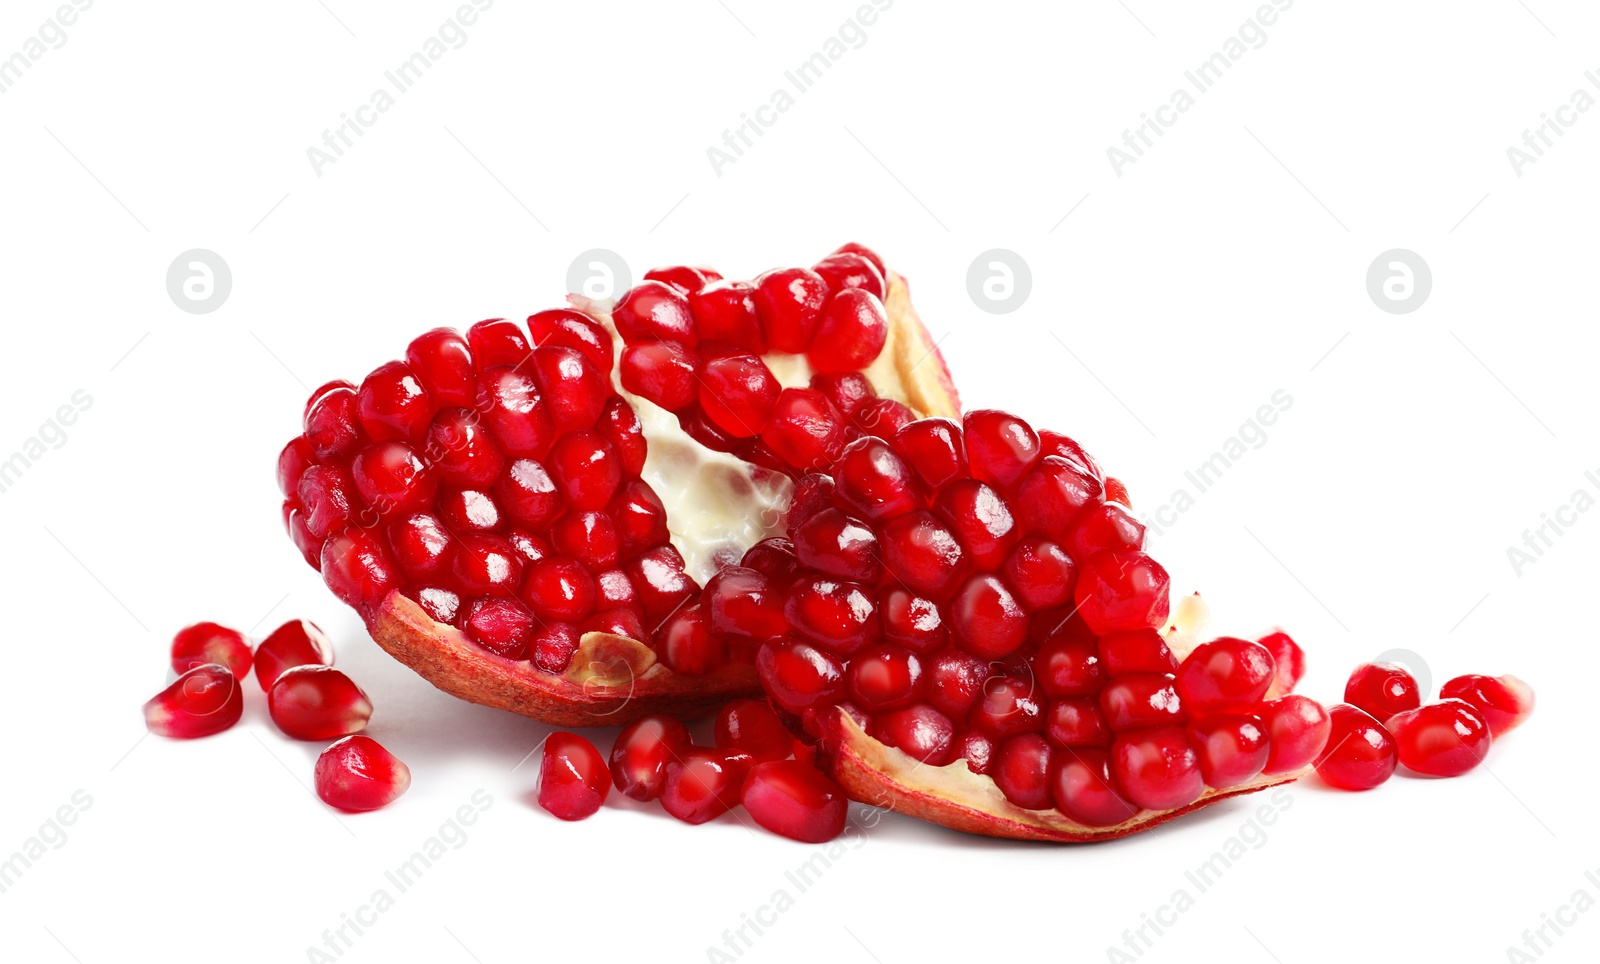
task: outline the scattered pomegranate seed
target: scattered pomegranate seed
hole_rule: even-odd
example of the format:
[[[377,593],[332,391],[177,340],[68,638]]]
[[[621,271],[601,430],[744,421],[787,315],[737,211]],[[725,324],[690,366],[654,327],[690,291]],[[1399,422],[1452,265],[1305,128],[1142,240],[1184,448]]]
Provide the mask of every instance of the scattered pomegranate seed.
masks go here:
[[[388,804],[406,792],[412,779],[409,768],[377,742],[366,736],[357,735],[346,737],[330,745],[320,754],[315,767],[315,784],[318,795],[323,801],[338,809],[355,812],[375,810]]]
[[[1361,709],[1380,721],[1386,721],[1398,713],[1417,708],[1421,703],[1418,683],[1407,668],[1395,662],[1365,663],[1353,671],[1346,685],[1344,697],[1346,702]]]
[[[288,669],[279,675],[269,693],[269,711],[273,721],[281,731],[292,738],[313,741],[328,740],[357,733],[365,728],[374,708],[366,694],[340,670],[325,665],[303,665]]]
[[[1325,752],[1316,763],[1317,774],[1327,783],[1337,788],[1356,791],[1370,789],[1388,780],[1395,770],[1398,760],[1396,742],[1382,724],[1364,710],[1349,704],[1339,704],[1329,709],[1330,729]]]
[[[217,664],[205,664],[190,669],[165,689],[145,703],[143,709],[148,729],[155,734],[174,738],[187,739],[208,736],[230,728],[242,718],[243,696],[236,677],[224,666]]]
[[[1509,675],[1494,677],[1479,675],[1464,675],[1450,680],[1440,690],[1441,699],[1461,699],[1475,707],[1482,716],[1493,736],[1497,739],[1519,726],[1532,714],[1535,706],[1535,696],[1531,687],[1517,677]]]
[[[810,765],[792,760],[759,762],[751,768],[743,784],[741,798],[743,805],[757,824],[774,833],[805,843],[822,843],[833,839],[842,833],[846,822],[848,801],[844,792],[836,783]]]
[[[569,732],[555,732],[546,739],[540,770],[537,800],[542,807],[560,819],[571,821],[584,819],[594,814],[603,803],[611,787],[611,773],[597,749],[585,738]]]
[[[1401,765],[1414,772],[1431,776],[1446,777],[1458,776],[1473,769],[1481,763],[1491,747],[1491,732],[1481,713],[1471,704],[1463,700],[1452,698],[1395,714],[1385,725],[1393,735]]]
[[[796,740],[773,711],[765,702],[751,699],[729,701],[717,714],[714,727],[715,741],[718,747],[746,752],[758,763],[785,759],[793,753]]]
[[[691,824],[704,823],[726,812],[739,803],[745,778],[754,761],[748,754],[737,751],[688,747],[667,765],[665,781],[660,799],[665,810],[678,819]]]
[[[690,735],[683,723],[671,717],[654,715],[644,717],[625,727],[614,742],[610,755],[609,766],[612,779],[617,789],[630,798],[645,801],[656,799],[664,789],[667,765],[692,745]]]
[[[202,622],[181,629],[174,637],[171,649],[171,664],[175,673],[183,674],[198,666],[209,664],[219,664],[226,667],[236,679],[242,679],[250,671],[253,657],[249,638],[242,633],[213,622]]]
[[[1289,694],[1261,705],[1261,718],[1270,738],[1270,751],[1262,772],[1271,775],[1293,772],[1314,763],[1327,745],[1331,729],[1329,712],[1315,701],[1300,694]]]
[[[305,620],[289,620],[273,631],[256,649],[254,664],[256,676],[264,692],[269,692],[280,675],[287,670],[300,665],[332,665],[334,657],[330,640],[315,624]]]

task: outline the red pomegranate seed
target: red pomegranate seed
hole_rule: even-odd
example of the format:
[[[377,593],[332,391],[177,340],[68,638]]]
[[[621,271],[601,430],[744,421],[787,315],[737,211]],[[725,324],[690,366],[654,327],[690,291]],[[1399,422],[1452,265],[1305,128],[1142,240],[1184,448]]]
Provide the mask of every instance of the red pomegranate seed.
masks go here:
[[[766,425],[774,409],[781,387],[768,368],[758,357],[748,354],[737,354],[709,360],[704,364],[698,387],[698,399],[705,414],[716,427],[734,438],[746,438],[758,435]]]
[[[775,639],[785,634],[789,627],[784,611],[784,593],[774,586],[770,578],[757,570],[740,566],[731,566],[721,570],[706,584],[705,597],[711,628],[721,635],[758,640]]]
[[[516,600],[504,598],[484,598],[472,603],[462,621],[461,629],[468,638],[493,654],[513,661],[526,658],[529,645],[533,642],[539,627],[536,619],[528,609]]]
[[[1281,693],[1291,692],[1303,676],[1305,671],[1305,657],[1302,649],[1287,633],[1276,631],[1261,638],[1258,642],[1272,654],[1276,668],[1275,684]]]
[[[1032,536],[1018,543],[1007,557],[1004,573],[1007,584],[1012,587],[1023,604],[1031,610],[1048,609],[1071,601],[1075,568],[1071,558],[1059,545],[1040,536]]]
[[[387,805],[406,792],[412,782],[409,768],[377,742],[366,736],[357,735],[346,737],[332,744],[320,754],[315,767],[315,784],[318,795],[322,800],[337,809],[354,812],[375,810]]]
[[[1049,809],[1053,804],[1051,774],[1052,750],[1045,738],[1037,734],[1028,733],[1012,737],[1001,744],[989,767],[989,774],[1006,798],[1014,804],[1025,809],[1038,810]]]
[[[645,617],[653,623],[658,623],[682,607],[701,588],[685,572],[685,561],[675,547],[668,543],[650,549],[627,563],[624,568],[634,582]]]
[[[872,717],[869,735],[881,742],[931,766],[942,766],[953,758],[954,725],[949,718],[931,706],[919,703]]]
[[[787,268],[766,272],[755,280],[756,290],[755,297],[758,311],[772,349],[780,352],[803,353],[809,348],[821,318],[822,311],[829,294],[827,283],[813,270],[801,268]]]
[[[550,346],[567,348],[578,352],[588,358],[600,372],[609,374],[612,369],[614,358],[613,338],[598,322],[583,313],[569,309],[551,309],[534,314],[526,320],[536,348]]]
[[[595,432],[575,431],[564,436],[553,446],[549,456],[549,469],[559,491],[573,508],[591,510],[604,508],[611,500],[622,480],[622,468],[616,453],[608,443]]]
[[[663,788],[660,798],[663,808],[675,818],[691,824],[702,824],[728,811],[738,804],[745,779],[753,762],[748,754],[737,751],[688,747],[668,764]]]
[[[1091,630],[1098,634],[1163,626],[1169,614],[1169,578],[1164,568],[1142,552],[1102,552],[1081,563],[1074,594],[1079,614]]]
[[[569,623],[548,622],[535,631],[527,653],[537,667],[545,672],[559,674],[566,670],[580,643],[580,634],[576,626]]]
[[[347,471],[339,465],[317,465],[309,468],[301,478],[298,488],[299,499],[305,510],[307,528],[316,539],[323,539],[344,527],[351,520],[354,486]]]
[[[542,347],[532,353],[527,364],[533,371],[541,387],[551,426],[556,434],[592,427],[600,416],[612,394],[612,388],[607,378],[581,353],[561,347]]]
[[[888,439],[917,419],[917,414],[902,402],[889,398],[879,398],[863,403],[850,418],[850,424],[862,434]]]
[[[1101,662],[1093,637],[1082,639],[1063,634],[1046,640],[1040,647],[1034,662],[1034,670],[1043,691],[1050,696],[1097,696],[1108,676]]]
[[[869,522],[875,522],[901,515],[922,505],[909,468],[888,444],[877,438],[862,438],[846,446],[832,470],[836,485],[835,498],[841,505]]]
[[[334,658],[330,640],[314,623],[297,619],[285,623],[276,629],[257,647],[254,663],[257,678],[264,692],[268,692],[281,674],[287,670],[301,665],[332,665]]]
[[[839,578],[865,582],[876,582],[883,572],[879,555],[889,554],[891,569],[900,558],[880,549],[878,537],[868,526],[849,517],[837,509],[829,508],[816,513],[790,530],[798,562],[825,574]]]
[[[951,629],[962,647],[974,655],[987,659],[1000,659],[1016,651],[1026,639],[1028,628],[1028,615],[1003,581],[992,575],[973,576],[957,592],[950,605]]]
[[[871,713],[903,706],[922,697],[923,683],[922,663],[914,653],[893,645],[879,645],[856,654],[850,663],[846,676],[847,686],[852,697],[861,708]]]
[[[1324,753],[1316,763],[1316,771],[1323,781],[1336,788],[1357,791],[1373,788],[1388,780],[1394,771],[1398,760],[1396,743],[1384,726],[1365,711],[1348,704],[1338,704],[1329,709],[1330,729]]]
[[[490,319],[473,324],[468,330],[467,339],[471,353],[481,367],[486,368],[504,365],[515,366],[521,364],[527,357],[532,347],[522,329],[515,323],[505,319]]]
[[[1421,703],[1418,684],[1408,669],[1396,662],[1364,663],[1353,671],[1347,682],[1344,696],[1346,702],[1363,710],[1381,722],[1386,721],[1398,713],[1419,707]]]
[[[970,655],[952,650],[943,650],[930,660],[927,670],[927,699],[934,707],[952,718],[965,719],[969,713],[985,695],[985,686],[992,674],[989,664]]]
[[[599,810],[611,789],[611,774],[599,751],[585,738],[569,732],[554,732],[546,739],[540,768],[537,796],[539,805],[559,819],[570,821],[585,819]]]
[[[595,581],[587,570],[573,559],[547,558],[530,566],[519,594],[530,606],[556,620],[571,622],[581,619],[594,610],[596,594]]]
[[[982,698],[971,712],[970,722],[976,727],[1000,739],[1028,732],[1037,732],[1044,728],[1043,709],[1040,695],[1031,681],[1010,677],[988,677],[983,685]]]
[[[857,252],[836,251],[812,267],[822,277],[835,294],[848,289],[860,289],[871,294],[882,301],[886,296],[887,289],[882,267]]]
[[[1315,762],[1327,746],[1331,729],[1329,712],[1313,699],[1297,694],[1290,694],[1262,704],[1260,716],[1269,736],[1270,751],[1262,772],[1272,775],[1297,771]]]
[[[1052,701],[1047,708],[1045,736],[1054,744],[1061,747],[1108,746],[1111,741],[1111,733],[1102,714],[1097,700],[1086,697],[1063,697]]]
[[[936,490],[948,482],[966,475],[968,469],[961,426],[953,420],[946,418],[929,418],[913,422],[896,432],[893,441],[895,449],[930,490]]]
[[[338,458],[350,454],[365,437],[358,413],[357,393],[354,387],[344,383],[333,387],[314,398],[307,408],[304,420],[305,436],[315,456],[320,459]]]
[[[812,766],[797,761],[779,760],[758,763],[751,768],[743,784],[741,798],[743,805],[757,824],[776,834],[806,843],[824,843],[842,834],[846,821],[848,800],[842,788]]]
[[[706,625],[702,611],[697,608],[682,610],[669,618],[658,636],[657,648],[658,658],[671,670],[688,675],[703,675],[710,672],[722,658],[722,647]]]
[[[676,411],[694,403],[698,396],[698,359],[677,342],[650,342],[625,347],[621,361],[621,379],[623,388],[670,411]]]
[[[1101,484],[1081,469],[1058,457],[1049,456],[1044,458],[1018,482],[1013,502],[1019,519],[1026,528],[1043,533],[1061,543],[1070,542],[1075,532],[1076,523],[1083,511],[1102,498]]]
[[[1119,676],[1130,673],[1177,673],[1179,664],[1161,636],[1154,630],[1147,629],[1109,634],[1100,638],[1098,645],[1099,656],[1106,672],[1112,676]]]
[[[840,289],[828,299],[806,355],[814,370],[824,373],[854,371],[870,365],[882,351],[888,332],[887,314],[879,295],[859,287]]]
[[[875,251],[858,243],[850,242],[840,246],[830,255],[851,254],[858,255],[870,262],[882,278],[887,279],[889,275],[882,259]]]
[[[329,740],[357,733],[365,728],[374,708],[366,694],[340,670],[324,665],[303,665],[288,669],[279,675],[269,693],[269,711],[273,721],[281,731],[292,738],[311,741]]]
[[[1000,567],[1010,548],[1021,538],[1009,507],[994,489],[974,479],[962,479],[943,488],[935,501],[934,511],[951,527],[976,569],[992,571]]]
[[[930,653],[944,646],[949,637],[938,606],[932,600],[914,595],[904,589],[890,589],[883,595],[880,607],[880,618],[884,638],[920,654]]]
[[[688,302],[683,291],[657,280],[645,280],[624,294],[612,312],[612,319],[622,337],[630,344],[646,341],[674,341],[693,346],[698,339]]]
[[[729,702],[718,711],[714,726],[715,742],[718,747],[745,752],[758,762],[786,759],[794,752],[796,740],[765,701],[742,699]]]
[[[554,434],[549,406],[545,404],[544,396],[533,374],[521,368],[499,367],[481,372],[478,412],[483,423],[499,443],[499,448],[508,455],[543,458]]]
[[[436,405],[469,407],[474,403],[476,391],[476,367],[466,339],[450,328],[435,328],[413,339],[407,349],[406,362],[425,392]]]
[[[1127,509],[1113,502],[1094,502],[1087,505],[1069,521],[1066,549],[1074,559],[1086,559],[1100,551],[1117,551],[1142,549],[1146,528],[1135,519]]]
[[[505,455],[488,430],[486,421],[476,412],[463,408],[450,408],[439,412],[429,429],[423,450],[432,470],[444,484],[468,488],[491,485],[498,478],[505,464]]]
[[[1199,754],[1183,726],[1170,725],[1124,733],[1117,736],[1111,748],[1111,774],[1122,797],[1146,809],[1166,810],[1184,807],[1198,799],[1205,789],[1199,762]]]
[[[764,689],[780,705],[792,712],[799,713],[814,706],[835,703],[845,695],[843,670],[837,661],[822,651],[806,643],[790,639],[781,639],[763,643],[758,652],[757,663]]]
[[[1276,670],[1271,654],[1259,643],[1231,637],[1222,637],[1196,647],[1184,660],[1177,673],[1177,691],[1186,710],[1193,716],[1220,712],[1245,711],[1263,699],[1275,676]]]
[[[1261,720],[1255,716],[1235,714],[1221,714],[1202,718],[1190,725],[1190,738],[1199,755],[1200,771],[1205,784],[1216,789],[1226,789],[1246,783],[1262,772],[1270,753],[1269,738]]]
[[[1475,707],[1482,716],[1493,736],[1499,738],[1523,723],[1534,712],[1535,696],[1531,687],[1517,677],[1509,675],[1494,677],[1473,674],[1454,678],[1441,687],[1441,699],[1461,699]]]
[[[963,419],[964,438],[972,476],[1003,488],[1008,488],[1037,463],[1040,457],[1040,446],[1038,434],[1021,419],[999,410],[981,409],[966,413]]]
[[[809,387],[821,393],[830,400],[841,414],[848,419],[854,415],[864,404],[877,398],[876,391],[866,376],[859,372],[827,373],[812,375]]]
[[[642,718],[625,727],[615,740],[610,755],[609,768],[615,787],[626,796],[636,800],[645,801],[657,799],[665,784],[667,765],[691,744],[690,734],[682,722],[668,716],[653,715]]]
[[[791,586],[785,602],[785,614],[796,632],[837,656],[847,656],[877,640],[880,629],[872,597],[867,588],[857,583],[822,577],[803,577]]]
[[[687,296],[705,286],[709,280],[704,270],[689,266],[678,265],[651,269],[644,274],[644,280],[665,283]]]
[[[1438,777],[1458,776],[1477,767],[1488,753],[1492,740],[1489,727],[1477,709],[1465,700],[1448,698],[1435,703],[1397,713],[1388,720],[1386,726],[1393,736],[1400,764],[1413,772]]]
[[[359,452],[352,464],[351,475],[355,490],[378,518],[411,512],[424,508],[432,502],[437,488],[437,481],[411,447],[401,442],[387,441],[374,444]]]
[[[148,731],[167,737],[186,739],[208,736],[228,729],[240,720],[243,709],[243,696],[236,677],[224,666],[217,664],[205,664],[191,668],[165,689],[144,704],[143,709]]]
[[[825,468],[838,457],[846,441],[846,419],[823,393],[811,389],[785,388],[778,396],[769,422],[761,435],[762,440],[786,463],[802,471]]]
[[[1140,807],[1130,802],[1119,793],[1113,782],[1109,752],[1102,749],[1084,747],[1055,753],[1051,774],[1052,799],[1064,815],[1086,827],[1107,827],[1122,823],[1140,812]]]
[[[589,568],[599,570],[610,568],[616,565],[620,556],[620,537],[613,519],[607,514],[597,511],[574,511],[563,516],[551,526],[550,537],[552,546],[561,553],[575,558]],[[463,579],[470,591],[474,591],[472,585]]]
[[[359,611],[366,612],[377,606],[396,585],[395,568],[375,535],[367,530],[349,529],[328,538],[323,545],[320,566],[325,583],[338,598]]]
[[[756,286],[747,282],[718,281],[689,294],[689,305],[700,339],[705,342],[720,342],[734,345],[759,355],[768,352],[767,338],[761,326],[756,305]]]
[[[242,679],[250,670],[254,658],[249,638],[242,633],[213,622],[202,622],[181,629],[174,637],[171,648],[171,665],[175,673],[183,674],[198,666],[209,664],[221,664],[237,679]]]
[[[366,377],[357,393],[357,410],[363,432],[373,440],[395,439],[405,441],[421,439],[434,415],[435,406],[408,366],[396,361],[381,366]]]
[[[394,520],[388,527],[389,540],[397,563],[407,576],[420,581],[434,580],[449,571],[455,539],[436,516],[418,513]]]
[[[1166,674],[1148,673],[1131,673],[1111,680],[1100,693],[1099,702],[1106,724],[1117,733],[1142,728],[1182,722],[1180,699],[1172,677]]]

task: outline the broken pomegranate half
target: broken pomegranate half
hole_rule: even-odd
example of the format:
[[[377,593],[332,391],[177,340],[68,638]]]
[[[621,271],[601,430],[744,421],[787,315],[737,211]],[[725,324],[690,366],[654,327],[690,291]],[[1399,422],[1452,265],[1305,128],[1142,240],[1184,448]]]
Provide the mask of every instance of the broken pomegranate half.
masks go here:
[[[295,545],[337,596],[360,612],[379,645],[440,688],[459,697],[562,725],[622,724],[651,713],[707,713],[730,697],[760,694],[750,647],[730,647],[707,631],[698,603],[702,585],[761,538],[782,532],[794,479],[834,460],[848,443],[870,432],[886,434],[920,416],[958,414],[958,400],[936,345],[911,308],[906,284],[870,252],[851,244],[813,267],[773,270],[749,282],[728,281],[705,269],[678,267],[654,270],[613,304],[572,297],[573,307],[538,312],[525,325],[498,319],[420,334],[400,359],[380,365],[358,384],[331,381],[312,394],[303,416],[304,433],[284,446],[278,461],[284,522]]]

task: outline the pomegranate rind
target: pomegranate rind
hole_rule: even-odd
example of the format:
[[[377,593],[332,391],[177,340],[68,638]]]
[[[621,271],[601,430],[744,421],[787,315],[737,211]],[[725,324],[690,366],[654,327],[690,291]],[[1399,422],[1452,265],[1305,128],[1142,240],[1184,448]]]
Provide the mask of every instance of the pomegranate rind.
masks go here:
[[[464,700],[508,711],[559,726],[620,726],[656,712],[686,719],[709,714],[731,699],[764,696],[753,666],[728,666],[710,674],[694,676],[676,673],[659,663],[651,648],[626,637],[603,633],[585,633],[567,671],[559,676],[544,673],[527,662],[504,659],[470,642],[457,628],[434,621],[416,602],[393,590],[368,616],[368,630],[380,647],[441,690]],[[891,272],[885,303],[890,328],[883,351],[865,373],[881,397],[904,402],[920,416],[960,417],[960,401],[947,365],[934,339],[912,307],[906,279]],[[572,295],[573,305],[609,326],[608,305]]]
[[[1261,777],[1225,790],[1208,789],[1193,803],[1174,810],[1141,812],[1126,822],[1107,827],[1087,827],[1076,823],[1057,810],[1027,810],[1010,803],[992,779],[973,773],[962,759],[941,767],[929,766],[868,736],[846,713],[840,712],[825,739],[825,769],[855,801],[925,820],[957,831],[998,838],[1067,843],[1078,843],[1111,840],[1152,828],[1179,816],[1229,798],[1293,782],[1310,771],[1310,767],[1294,772]]]

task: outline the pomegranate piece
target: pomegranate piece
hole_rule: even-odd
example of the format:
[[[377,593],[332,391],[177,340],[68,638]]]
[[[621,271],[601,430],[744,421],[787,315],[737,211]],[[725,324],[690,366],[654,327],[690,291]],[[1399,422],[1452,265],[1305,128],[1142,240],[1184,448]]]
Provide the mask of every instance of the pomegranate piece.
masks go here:
[[[1361,709],[1380,721],[1386,721],[1400,712],[1417,708],[1421,703],[1418,684],[1408,669],[1399,664],[1388,662],[1362,664],[1353,671],[1347,682],[1344,696],[1347,703]]]
[[[240,720],[243,710],[243,696],[237,679],[227,667],[219,664],[204,664],[190,669],[165,689],[144,704],[143,710],[148,731],[167,737],[186,739],[208,736],[228,729]]]
[[[755,823],[772,832],[804,843],[822,843],[833,839],[842,833],[846,822],[848,801],[843,789],[812,766],[797,761],[777,760],[757,763],[749,771],[742,788],[741,801]]]
[[[374,708],[366,694],[340,670],[325,665],[303,665],[288,669],[279,675],[268,695],[270,716],[281,731],[292,738],[311,741],[328,740],[357,733],[365,728]]]
[[[212,664],[224,665],[236,679],[242,679],[251,669],[253,658],[250,639],[244,634],[213,622],[202,622],[181,629],[174,637],[171,649],[171,664],[174,672],[183,674],[198,666]]]
[[[613,783],[620,792],[633,799],[644,801],[656,799],[664,788],[667,766],[691,745],[690,733],[681,721],[663,715],[652,715],[637,720],[625,727],[615,740],[610,754],[609,767]]]
[[[785,759],[793,753],[796,740],[765,701],[742,699],[727,703],[717,714],[714,727],[715,740],[717,747],[744,752],[760,763]]]
[[[1499,738],[1523,723],[1532,714],[1535,704],[1535,696],[1531,686],[1516,677],[1509,675],[1494,677],[1479,675],[1464,675],[1448,681],[1440,690],[1441,700],[1462,699],[1477,709],[1494,737]]]
[[[1300,694],[1290,694],[1261,704],[1260,716],[1269,736],[1270,750],[1262,772],[1271,775],[1294,772],[1314,763],[1326,747],[1331,730],[1331,721],[1328,711],[1315,701]]]
[[[1325,751],[1316,763],[1316,771],[1325,782],[1336,788],[1357,791],[1371,789],[1388,780],[1395,770],[1398,760],[1397,746],[1389,731],[1378,721],[1364,710],[1349,704],[1339,704],[1329,709],[1330,729]]]
[[[269,691],[282,673],[297,666],[308,665],[333,665],[334,658],[331,642],[319,627],[309,621],[296,619],[284,623],[267,636],[256,649],[254,664],[257,679],[265,693]]]
[[[1440,777],[1453,777],[1468,772],[1480,764],[1489,751],[1492,740],[1490,730],[1482,714],[1471,704],[1464,700],[1448,698],[1435,703],[1397,713],[1387,721],[1386,727],[1394,737],[1400,764],[1415,773]]]
[[[691,824],[701,824],[725,813],[739,803],[744,781],[754,761],[748,754],[738,751],[687,747],[667,765],[665,780],[660,798],[663,808],[675,818]]]
[[[326,803],[340,810],[355,812],[375,810],[387,805],[406,792],[410,785],[411,775],[408,767],[376,741],[366,736],[355,735],[345,737],[330,745],[319,755],[315,768],[314,781],[318,796]]]
[[[611,775],[606,762],[595,747],[585,738],[569,732],[555,732],[546,739],[540,768],[537,799],[541,807],[560,819],[571,821],[585,819],[599,810],[611,788]]]

